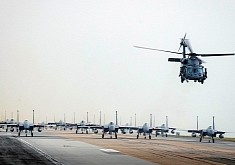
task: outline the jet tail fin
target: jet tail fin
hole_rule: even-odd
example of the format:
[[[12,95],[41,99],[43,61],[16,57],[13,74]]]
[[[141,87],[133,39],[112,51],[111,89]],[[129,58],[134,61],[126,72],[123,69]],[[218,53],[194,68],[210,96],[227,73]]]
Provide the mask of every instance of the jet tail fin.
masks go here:
[[[213,130],[215,130],[215,126],[214,119],[214,115],[213,117]]]
[[[197,131],[198,129],[198,115],[197,117]]]
[[[166,126],[168,129],[168,116],[166,116]]]

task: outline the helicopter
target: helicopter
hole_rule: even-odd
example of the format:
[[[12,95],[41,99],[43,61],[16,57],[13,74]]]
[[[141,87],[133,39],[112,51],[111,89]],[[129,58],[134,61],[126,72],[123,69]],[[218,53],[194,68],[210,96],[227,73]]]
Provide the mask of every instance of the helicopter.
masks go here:
[[[170,53],[183,55],[183,58],[168,58],[168,61],[171,62],[180,62],[181,64],[179,76],[181,79],[181,83],[185,82],[184,81],[188,82],[189,80],[193,80],[194,82],[198,82],[202,84],[204,83],[204,82],[207,78],[207,68],[206,68],[201,64],[206,62],[204,61],[197,56],[199,56],[203,57],[218,56],[228,56],[235,55],[234,53],[218,54],[198,54],[193,52],[192,48],[188,39],[186,39],[186,33],[183,38],[181,38],[180,46],[178,50],[178,52],[171,51],[159,49],[149,48],[148,47],[134,46],[136,48],[146,49],[164,52]],[[187,47],[190,53],[186,53],[186,49]],[[180,52],[181,46],[183,49],[182,53]]]

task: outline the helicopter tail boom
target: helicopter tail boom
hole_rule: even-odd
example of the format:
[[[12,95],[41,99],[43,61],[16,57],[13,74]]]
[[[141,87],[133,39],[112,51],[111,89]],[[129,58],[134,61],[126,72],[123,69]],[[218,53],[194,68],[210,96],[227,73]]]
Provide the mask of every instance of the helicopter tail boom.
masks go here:
[[[181,58],[168,58],[168,61],[171,62],[181,62]]]

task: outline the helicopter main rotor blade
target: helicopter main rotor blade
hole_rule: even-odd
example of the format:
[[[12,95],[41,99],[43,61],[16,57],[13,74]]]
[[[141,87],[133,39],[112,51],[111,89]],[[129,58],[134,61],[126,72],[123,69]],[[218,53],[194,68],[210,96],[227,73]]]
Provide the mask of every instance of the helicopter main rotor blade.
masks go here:
[[[224,54],[198,54],[198,56],[206,57],[215,56],[230,56],[235,55],[235,53],[228,53]]]
[[[203,63],[207,63],[206,62],[198,57],[196,57],[197,59]]]
[[[151,48],[138,46],[133,46],[136,48],[138,48],[145,49],[158,51],[171,53],[178,54],[182,54],[182,53],[171,51],[164,50]]]
[[[184,46],[184,42],[186,38],[186,32],[183,38],[181,38],[180,46],[178,50],[178,53],[181,48],[183,44]]]

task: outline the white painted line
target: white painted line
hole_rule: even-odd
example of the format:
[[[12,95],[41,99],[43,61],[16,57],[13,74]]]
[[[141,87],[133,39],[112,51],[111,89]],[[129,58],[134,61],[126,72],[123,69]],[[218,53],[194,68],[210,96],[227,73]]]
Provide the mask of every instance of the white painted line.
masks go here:
[[[119,151],[112,149],[100,149],[101,151],[111,153],[119,153]]]

